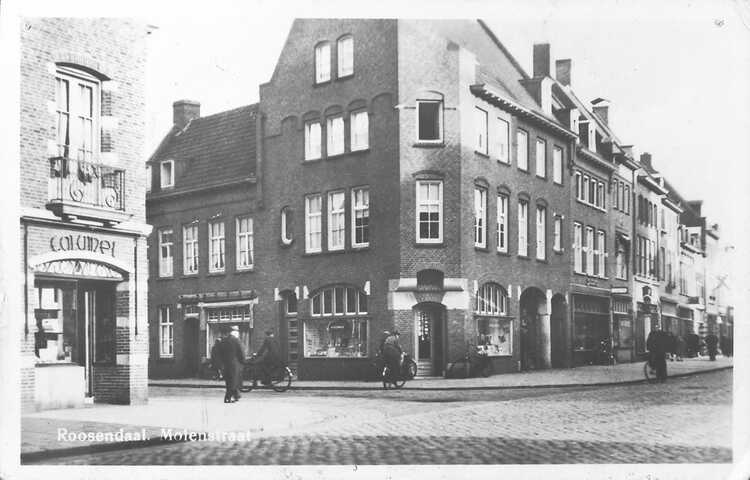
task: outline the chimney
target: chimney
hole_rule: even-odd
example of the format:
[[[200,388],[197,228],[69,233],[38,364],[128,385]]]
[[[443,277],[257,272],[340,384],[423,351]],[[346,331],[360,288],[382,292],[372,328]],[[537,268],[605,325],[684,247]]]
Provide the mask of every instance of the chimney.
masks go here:
[[[556,78],[558,82],[565,86],[571,86],[571,79],[572,59],[563,59],[555,61],[556,69]]]
[[[536,78],[550,76],[550,43],[533,44],[533,77]]]
[[[200,102],[184,99],[173,102],[173,122],[176,127],[181,130],[192,120],[200,117]]]
[[[652,157],[650,153],[642,153],[640,156],[640,163],[648,168],[645,168],[650,172],[654,170],[651,161]]]
[[[608,125],[609,101],[605,99],[601,98],[597,98],[591,102],[592,106],[593,113],[606,125]]]

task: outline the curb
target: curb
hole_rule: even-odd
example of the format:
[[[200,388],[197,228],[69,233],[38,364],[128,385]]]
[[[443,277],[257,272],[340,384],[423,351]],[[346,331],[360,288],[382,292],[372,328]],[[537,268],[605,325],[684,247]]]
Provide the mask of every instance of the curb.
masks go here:
[[[413,391],[445,391],[458,390],[462,391],[523,389],[542,388],[546,389],[557,388],[573,388],[606,386],[627,385],[648,383],[643,377],[638,379],[618,381],[587,383],[549,384],[504,386],[505,385],[490,386],[411,387],[407,389]],[[288,390],[309,391],[383,391],[382,386],[365,387],[361,386],[292,386]],[[156,382],[149,382],[149,387],[183,388],[206,389],[224,389],[224,385],[218,384],[167,383],[162,383]],[[733,365],[682,373],[668,376],[668,378],[678,378],[730,369],[733,369]],[[267,388],[259,388],[259,390],[271,390]]]

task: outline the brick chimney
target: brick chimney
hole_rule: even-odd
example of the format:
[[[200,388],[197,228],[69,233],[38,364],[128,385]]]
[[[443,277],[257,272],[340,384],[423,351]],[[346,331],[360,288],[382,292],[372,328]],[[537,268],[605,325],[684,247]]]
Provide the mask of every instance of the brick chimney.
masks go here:
[[[200,117],[200,103],[192,100],[183,99],[173,102],[173,122],[175,126],[181,130],[192,120]]]
[[[536,78],[550,76],[550,64],[551,60],[550,51],[550,44],[548,43],[533,44],[533,77]]]
[[[571,86],[571,81],[572,59],[562,59],[555,62],[556,70],[556,77],[557,81],[563,85],[567,86]]]
[[[652,165],[652,157],[650,153],[642,153],[640,156],[640,163],[645,166],[648,168],[646,168],[649,172],[654,171],[654,169]]]
[[[592,106],[593,113],[606,125],[608,125],[609,101],[605,99],[601,98],[597,98],[591,102]]]

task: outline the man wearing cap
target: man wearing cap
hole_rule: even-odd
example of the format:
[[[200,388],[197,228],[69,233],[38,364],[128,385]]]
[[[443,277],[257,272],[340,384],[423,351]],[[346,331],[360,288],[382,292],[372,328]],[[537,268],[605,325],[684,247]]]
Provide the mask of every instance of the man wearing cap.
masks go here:
[[[279,344],[274,335],[274,331],[270,329],[265,331],[266,337],[260,349],[257,354],[262,373],[263,373],[263,384],[266,385],[270,384],[270,375],[274,368],[275,368],[281,364],[281,354]]]
[[[230,403],[238,401],[240,397],[239,389],[242,384],[242,366],[244,362],[244,353],[238,338],[239,336],[239,327],[235,326],[229,328],[225,326],[221,328],[222,341],[217,346],[217,354],[220,364],[222,365],[226,388],[224,403]]]

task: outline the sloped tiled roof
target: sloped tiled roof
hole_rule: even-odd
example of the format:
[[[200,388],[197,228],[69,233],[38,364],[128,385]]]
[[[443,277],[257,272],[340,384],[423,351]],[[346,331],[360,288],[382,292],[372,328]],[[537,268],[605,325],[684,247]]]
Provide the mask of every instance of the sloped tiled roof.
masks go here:
[[[174,191],[218,184],[244,179],[255,176],[256,164],[256,119],[258,108],[258,103],[191,120],[182,131],[173,128],[148,162],[157,162],[170,159],[175,160],[176,177]]]

